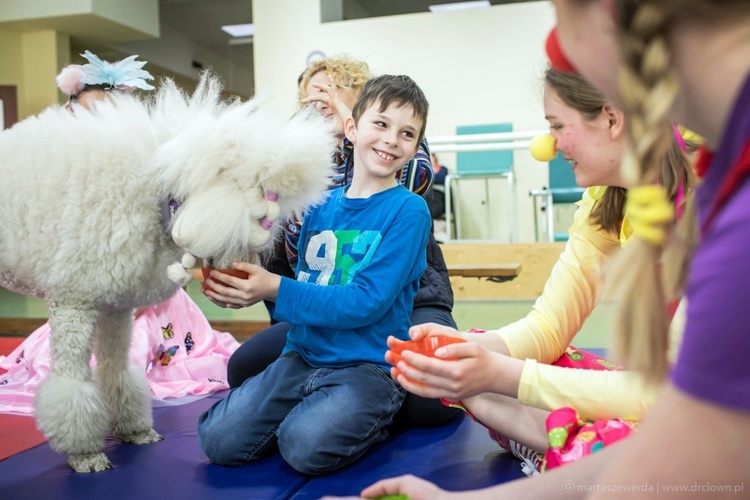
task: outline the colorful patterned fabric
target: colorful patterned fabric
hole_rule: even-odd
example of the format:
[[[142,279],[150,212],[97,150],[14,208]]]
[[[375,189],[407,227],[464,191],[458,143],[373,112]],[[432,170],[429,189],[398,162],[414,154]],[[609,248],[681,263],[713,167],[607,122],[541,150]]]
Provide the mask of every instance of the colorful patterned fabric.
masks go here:
[[[544,471],[549,470],[578,460],[618,441],[630,435],[637,426],[637,422],[619,419],[601,420],[591,423],[584,421],[573,408],[568,407],[553,411],[547,419],[546,424],[549,442],[549,447],[544,457]]]
[[[606,359],[586,351],[580,350],[573,346],[569,346],[563,355],[556,361],[552,365],[561,367],[591,370],[610,370],[621,369],[617,365]]]
[[[592,423],[586,422],[573,408],[567,407],[552,411],[546,421],[549,443],[549,447],[544,456],[542,472],[577,460],[617,441],[629,435],[638,423],[621,419],[599,420]],[[552,364],[559,367],[589,370],[618,370],[622,368],[597,355],[569,346],[563,356]]]

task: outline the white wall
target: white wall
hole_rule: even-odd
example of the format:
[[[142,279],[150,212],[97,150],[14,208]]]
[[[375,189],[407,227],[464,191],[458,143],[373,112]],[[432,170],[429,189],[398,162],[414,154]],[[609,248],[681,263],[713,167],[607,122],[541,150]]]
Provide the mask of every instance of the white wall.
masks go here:
[[[553,25],[553,10],[547,1],[505,5],[470,11],[434,14],[430,13],[326,23],[321,23],[319,0],[253,0],[253,18],[256,29],[254,48],[256,94],[264,95],[273,106],[285,113],[295,110],[296,79],[305,66],[307,55],[317,49],[328,55],[344,53],[367,61],[375,74],[401,73],[410,75],[423,89],[431,105],[427,129],[427,136],[454,135],[456,125],[502,122],[512,122],[515,130],[545,130],[547,126],[541,106],[541,77],[546,61],[543,48],[545,37]],[[528,191],[547,185],[547,166],[533,160],[527,151],[515,151],[516,189],[516,241],[534,240],[532,204]],[[464,232],[468,238],[490,237],[507,240],[506,216],[501,212],[506,202],[494,199],[508,195],[501,181],[495,181],[490,195],[494,229],[488,236],[484,228],[483,187],[471,182],[462,185],[462,192],[472,191],[462,204]],[[455,154],[441,153],[440,160],[450,167],[455,167]]]

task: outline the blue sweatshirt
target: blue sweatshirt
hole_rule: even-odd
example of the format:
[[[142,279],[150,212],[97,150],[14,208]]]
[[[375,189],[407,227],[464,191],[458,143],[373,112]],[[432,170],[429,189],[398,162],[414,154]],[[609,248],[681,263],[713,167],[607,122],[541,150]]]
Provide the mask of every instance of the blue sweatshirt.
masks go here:
[[[402,186],[397,186],[364,199],[345,198],[345,188],[334,189],[325,203],[311,210],[305,218],[300,235],[300,257],[296,272],[297,280],[282,277],[273,318],[296,325],[289,331],[284,352],[297,351],[309,365],[316,367],[343,367],[368,362],[389,369],[384,359],[387,335],[407,340],[413,301],[419,286],[419,279],[426,267],[426,244],[432,223],[425,201]]]

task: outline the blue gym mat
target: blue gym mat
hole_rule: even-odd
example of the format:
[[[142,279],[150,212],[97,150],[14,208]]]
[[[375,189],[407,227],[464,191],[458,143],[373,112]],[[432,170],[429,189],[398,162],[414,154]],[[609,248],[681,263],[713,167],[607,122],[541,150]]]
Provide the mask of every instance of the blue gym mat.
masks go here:
[[[99,473],[79,474],[69,468],[66,457],[54,452],[47,443],[0,461],[0,499],[26,499],[65,500],[138,498],[221,499],[312,499],[327,495],[356,495],[365,487],[380,479],[406,474],[412,474],[429,480],[448,490],[461,490],[485,487],[523,477],[519,461],[499,449],[482,426],[461,415],[444,426],[432,428],[395,429],[390,437],[370,450],[361,461],[330,475],[315,477],[298,474],[278,454],[242,467],[228,468],[210,464],[196,442],[198,415],[226,393],[220,393],[185,405],[154,408],[154,428],[166,438],[160,442],[141,446],[124,444],[113,438],[107,440],[106,453],[114,465],[113,469]]]

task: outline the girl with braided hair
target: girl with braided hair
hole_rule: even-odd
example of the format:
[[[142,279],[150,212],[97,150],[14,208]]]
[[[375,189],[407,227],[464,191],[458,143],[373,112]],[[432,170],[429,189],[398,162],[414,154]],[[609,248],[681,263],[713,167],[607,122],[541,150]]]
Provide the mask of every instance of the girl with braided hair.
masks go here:
[[[392,373],[408,391],[424,397],[450,398],[445,404],[466,409],[471,416],[487,427],[493,440],[524,462],[523,469],[528,475],[542,470],[546,460],[547,469],[574,461],[602,444],[603,440],[588,438],[590,427],[576,422],[592,422],[601,429],[617,427],[619,438],[625,437],[653,403],[655,393],[637,372],[613,370],[615,364],[572,346],[571,342],[600,300],[603,286],[601,272],[608,259],[629,242],[633,234],[629,211],[625,211],[626,189],[618,167],[627,142],[624,113],[579,74],[550,67],[545,72],[544,110],[556,148],[572,164],[577,184],[586,189],[569,231],[569,240],[532,310],[526,317],[496,330],[460,332],[436,325],[416,325],[410,331],[411,338],[418,339],[431,335],[460,336],[471,342],[446,346],[439,359],[408,353]],[[676,131],[671,138],[669,154],[660,165],[658,181],[667,191],[670,204],[680,211],[692,177]],[[566,431],[559,436],[585,439],[584,446],[575,446],[550,437],[548,431],[560,427]],[[392,339],[391,348],[399,343]]]
[[[651,382],[663,384],[657,399],[638,432],[631,437],[579,461],[530,480],[522,480],[479,491],[451,494],[413,476],[382,481],[361,492],[366,497],[401,493],[415,500],[426,498],[631,498],[636,490],[639,497],[678,498],[736,498],[750,480],[750,369],[746,277],[750,272],[750,259],[746,258],[750,236],[750,78],[750,4],[745,0],[552,0],[557,10],[559,41],[572,66],[622,106],[629,119],[630,148],[625,154],[622,174],[627,183],[634,239],[618,257],[628,272],[612,270],[607,279],[620,285],[622,310],[620,350],[626,367],[642,370]],[[702,135],[706,141],[695,167],[702,180],[676,231],[672,233],[672,214],[664,190],[655,185],[656,174],[670,138],[666,124],[674,120]],[[682,292],[687,299],[686,325],[675,365],[668,371],[666,325],[667,303]]]

